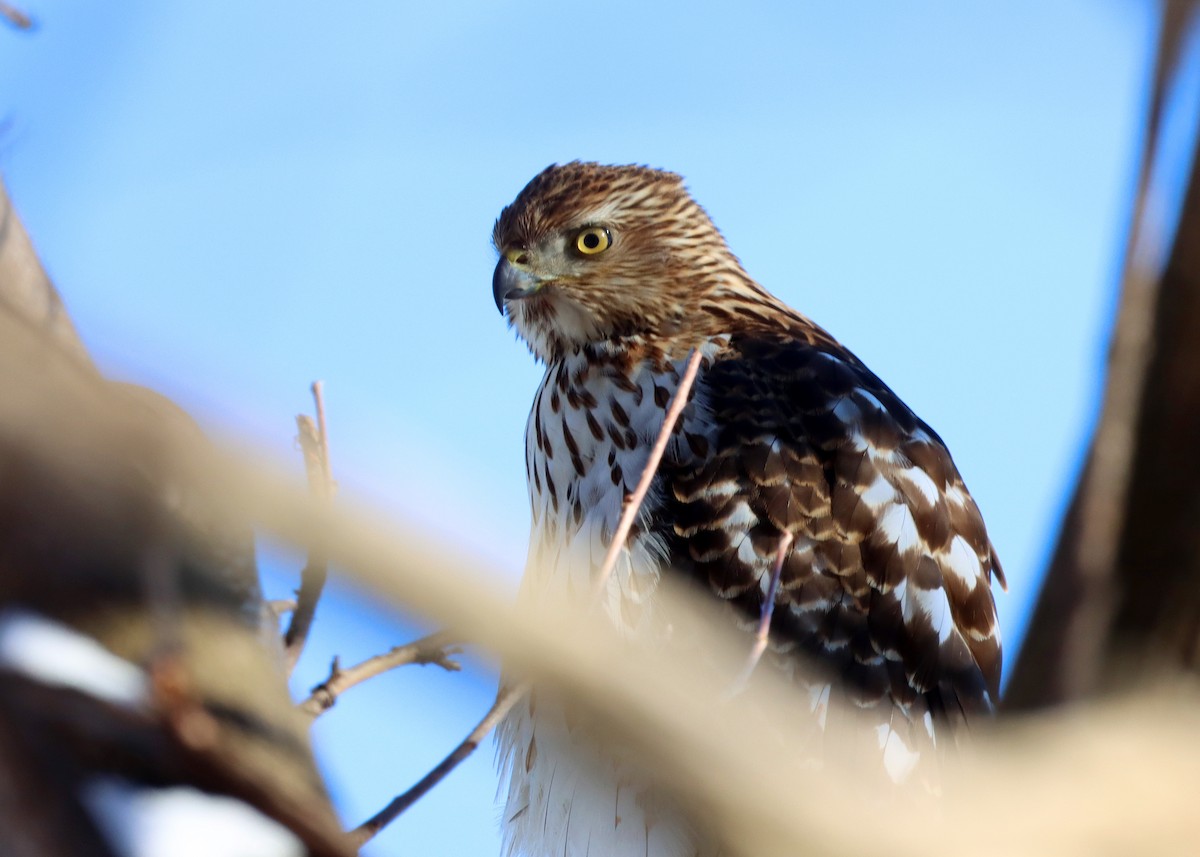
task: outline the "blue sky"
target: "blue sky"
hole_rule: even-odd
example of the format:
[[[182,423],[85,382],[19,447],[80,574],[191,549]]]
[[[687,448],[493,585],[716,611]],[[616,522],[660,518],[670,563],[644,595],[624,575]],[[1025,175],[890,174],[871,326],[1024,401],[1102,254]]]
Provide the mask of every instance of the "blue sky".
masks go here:
[[[573,6],[545,3],[95,3],[29,1],[42,26],[31,36],[0,30],[0,171],[93,353],[109,372],[172,394],[216,432],[291,455],[294,413],[309,409],[308,382],[326,381],[335,472],[344,490],[364,495],[492,558],[515,583],[524,557],[527,527],[521,432],[540,372],[497,315],[490,294],[490,229],[497,212],[545,164],[577,158],[651,164],[683,173],[752,275],[847,343],[946,439],[991,528],[1011,585],[999,602],[1009,653],[1015,650],[1096,406],[1154,38],[1153,4],[1108,0],[974,4],[627,2]],[[352,693],[316,727],[318,746],[348,823],[357,823],[433,765],[488,707],[495,677],[478,663],[466,677],[412,667]],[[496,854],[491,754],[487,748],[380,838],[374,853]],[[333,652],[356,660],[416,634],[339,587],[323,608],[297,687],[317,681]],[[272,552],[266,564],[276,572],[299,567],[299,559]]]

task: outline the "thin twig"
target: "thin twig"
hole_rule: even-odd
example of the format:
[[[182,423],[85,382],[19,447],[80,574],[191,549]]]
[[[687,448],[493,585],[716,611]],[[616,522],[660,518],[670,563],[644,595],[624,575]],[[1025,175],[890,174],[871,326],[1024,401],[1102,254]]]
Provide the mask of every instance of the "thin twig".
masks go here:
[[[448,671],[460,671],[461,665],[451,657],[462,652],[461,647],[451,642],[446,632],[438,632],[405,645],[392,648],[389,652],[375,656],[346,669],[341,668],[339,661],[335,656],[328,678],[313,689],[309,697],[297,707],[315,719],[333,706],[339,696],[351,688],[373,677],[398,667],[413,664],[423,665],[434,664]]]
[[[482,741],[508,713],[514,705],[530,689],[527,681],[502,689],[490,710],[465,739],[440,763],[410,789],[392,800],[383,810],[348,834],[355,846],[360,848],[429,791],[474,751]]]
[[[592,590],[593,602],[601,596],[659,465],[678,419],[686,403],[702,359],[701,350],[695,349],[690,353],[684,374],[669,406],[662,426],[635,489],[626,499],[621,517]],[[444,778],[462,761],[469,756],[483,739],[502,719],[529,687],[527,681],[502,690],[491,710],[458,747],[414,786],[391,802],[375,816],[351,832],[350,837],[359,846],[368,841]]]
[[[621,550],[625,548],[626,541],[663,456],[680,414],[687,403],[689,392],[698,371],[702,356],[700,349],[695,349],[690,354],[684,374],[669,406],[661,429],[634,491],[625,499],[622,514],[592,588],[592,599],[600,599],[612,574]]]
[[[741,691],[749,680],[767,646],[772,618],[784,563],[789,549],[794,539],[792,532],[786,532],[781,536],[777,549],[755,636],[755,641],[747,660],[739,676],[735,681],[731,690],[733,695]]]
[[[306,415],[297,416],[298,439],[303,455],[310,489],[315,496],[326,502],[331,501],[334,493],[324,406],[322,382],[316,381],[311,386],[316,412],[316,421]],[[321,551],[310,550],[301,577],[301,585],[297,595],[297,602],[284,639],[287,673],[291,674],[304,648],[328,573],[328,559]]]
[[[329,452],[327,425],[323,397],[323,383],[315,380],[311,386],[316,411],[320,456],[319,460],[323,477],[322,486],[326,499],[332,499],[334,488]]]

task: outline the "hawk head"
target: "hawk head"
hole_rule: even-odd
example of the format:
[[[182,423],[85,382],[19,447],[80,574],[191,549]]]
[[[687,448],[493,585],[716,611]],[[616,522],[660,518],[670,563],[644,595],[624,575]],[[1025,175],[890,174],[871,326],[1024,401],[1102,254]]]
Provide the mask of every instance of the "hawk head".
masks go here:
[[[549,361],[590,343],[636,334],[663,335],[694,329],[704,307],[727,280],[742,283],[748,279],[706,212],[691,198],[679,175],[642,166],[613,166],[576,162],[551,166],[536,176],[502,212],[494,227],[493,242],[500,256],[492,281],[496,305],[540,359]]]

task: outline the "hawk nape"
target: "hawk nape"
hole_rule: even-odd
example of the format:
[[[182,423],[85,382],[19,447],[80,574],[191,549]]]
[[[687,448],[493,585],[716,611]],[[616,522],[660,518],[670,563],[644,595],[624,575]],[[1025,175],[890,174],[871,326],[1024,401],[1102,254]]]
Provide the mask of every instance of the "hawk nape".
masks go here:
[[[629,634],[655,634],[655,589],[663,574],[686,576],[727,604],[735,619],[748,627],[761,611],[779,544],[790,533],[771,628],[773,669],[805,654],[820,668],[798,681],[818,729],[832,729],[831,696],[877,719],[871,733],[885,774],[899,782],[913,779],[936,738],[944,746],[955,723],[992,709],[1002,660],[990,580],[1003,576],[980,514],[940,438],[858,359],[816,324],[778,300],[750,277],[677,175],[648,168],[575,163],[550,167],[534,178],[496,220],[493,239],[500,256],[493,280],[494,300],[546,369],[526,430],[526,465],[532,512],[532,534],[523,595],[535,599],[550,592],[585,595],[629,492],[639,477],[690,351],[704,355],[694,391],[602,602],[613,623]],[[631,776],[573,731],[568,711],[541,699],[518,704],[499,731],[501,766],[509,781],[504,815],[506,852],[536,856],[707,854],[713,848],[684,819],[655,805]]]

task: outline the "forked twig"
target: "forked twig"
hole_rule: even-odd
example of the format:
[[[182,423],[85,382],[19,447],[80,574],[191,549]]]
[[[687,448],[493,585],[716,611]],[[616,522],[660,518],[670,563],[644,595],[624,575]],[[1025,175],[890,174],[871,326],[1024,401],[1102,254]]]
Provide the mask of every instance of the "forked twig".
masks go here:
[[[316,421],[306,415],[297,416],[298,439],[303,454],[309,486],[314,495],[326,502],[332,501],[334,486],[329,458],[329,448],[324,406],[322,381],[315,381],[311,386],[316,412]],[[328,559],[320,551],[310,550],[301,577],[301,584],[284,641],[287,672],[291,674],[304,648],[328,573]]]
[[[662,458],[679,417],[686,404],[702,359],[702,352],[696,348],[690,353],[683,376],[667,410],[663,424],[635,489],[625,500],[621,517],[592,589],[593,604],[602,595]],[[437,784],[474,751],[479,744],[529,689],[529,682],[522,682],[501,690],[491,709],[461,744],[437,766],[409,790],[394,799],[382,810],[350,833],[353,842],[360,847],[373,837]]]
[[[684,374],[670,403],[661,429],[634,490],[624,501],[622,514],[592,588],[592,599],[600,599],[612,574],[621,551],[625,546],[626,541],[663,456],[677,420],[687,403],[690,390],[698,371],[702,356],[700,349],[694,349],[689,356]]]
[[[502,690],[490,710],[465,739],[444,759],[409,790],[395,798],[377,814],[348,834],[355,846],[360,848],[423,796],[472,753],[484,739],[508,713],[514,705],[530,688],[526,681]]]
[[[460,671],[461,665],[451,657],[462,652],[461,647],[452,643],[444,632],[438,632],[405,645],[395,647],[386,653],[375,656],[343,670],[337,658],[333,660],[328,678],[313,689],[309,697],[298,706],[300,710],[315,718],[332,708],[339,696],[351,688],[389,670],[412,664],[424,665],[434,664],[448,671]]]

